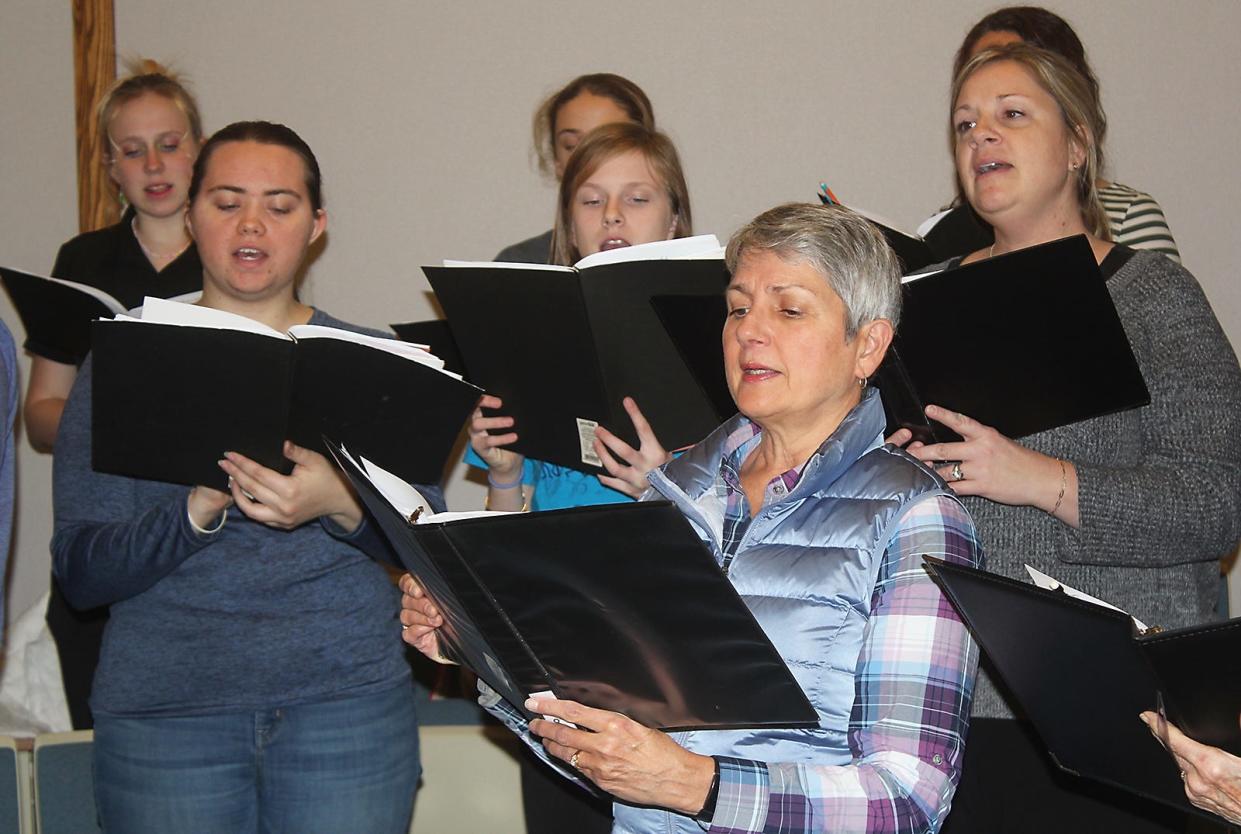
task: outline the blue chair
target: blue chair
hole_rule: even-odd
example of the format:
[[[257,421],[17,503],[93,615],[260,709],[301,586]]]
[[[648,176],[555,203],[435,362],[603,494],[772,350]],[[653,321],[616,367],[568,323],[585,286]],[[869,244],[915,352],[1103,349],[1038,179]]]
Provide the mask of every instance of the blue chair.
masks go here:
[[[28,830],[28,823],[25,819],[29,801],[28,790],[23,790],[22,780],[23,776],[22,769],[19,765],[19,755],[16,742],[12,737],[0,736],[0,834],[21,834]]]
[[[98,822],[93,788],[92,757],[93,732],[88,731],[40,735],[35,741],[34,760],[35,802],[38,831],[42,834],[93,834],[101,831]]]

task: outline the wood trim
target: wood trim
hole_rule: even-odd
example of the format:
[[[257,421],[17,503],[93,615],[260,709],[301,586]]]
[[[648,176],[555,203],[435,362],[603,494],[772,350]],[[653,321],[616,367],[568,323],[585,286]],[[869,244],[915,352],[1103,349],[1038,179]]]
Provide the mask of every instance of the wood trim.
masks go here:
[[[75,111],[77,153],[79,230],[85,232],[116,223],[119,218],[119,206],[114,185],[101,163],[105,137],[98,135],[95,113],[98,102],[116,77],[115,33],[113,0],[73,0]]]

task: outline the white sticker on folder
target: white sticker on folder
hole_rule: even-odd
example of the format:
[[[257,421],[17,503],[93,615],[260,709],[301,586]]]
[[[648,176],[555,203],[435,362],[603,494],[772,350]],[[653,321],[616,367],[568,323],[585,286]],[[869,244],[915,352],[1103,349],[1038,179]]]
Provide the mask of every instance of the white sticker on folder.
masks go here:
[[[537,700],[541,699],[558,700],[553,691],[549,690],[545,690],[527,694],[528,698]],[[540,714],[543,719],[553,723],[559,724],[573,728],[578,730],[578,726],[574,723],[558,717],[545,714]]]
[[[602,468],[602,462],[594,449],[595,434],[599,424],[594,421],[582,418],[576,418],[577,427],[579,438],[581,459],[583,463]]]

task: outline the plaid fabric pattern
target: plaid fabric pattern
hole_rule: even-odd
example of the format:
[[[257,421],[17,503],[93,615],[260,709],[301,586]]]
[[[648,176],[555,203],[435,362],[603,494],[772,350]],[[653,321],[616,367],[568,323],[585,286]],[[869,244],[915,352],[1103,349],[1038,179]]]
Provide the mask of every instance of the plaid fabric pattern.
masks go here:
[[[748,454],[756,448],[761,439],[761,429],[758,424],[746,421],[726,439],[719,476],[716,482],[716,494],[725,507],[721,541],[721,549],[724,555],[723,566],[727,568],[752,520],[748,501],[741,486],[740,473],[741,466]],[[779,499],[794,488],[800,478],[801,467],[795,467],[772,479],[766,486],[763,504]]]
[[[855,675],[855,695],[848,735],[854,762],[847,767],[768,763],[721,757],[719,795],[709,831],[736,834],[743,832],[926,832],[939,830],[958,780],[978,657],[977,649],[958,616],[922,567],[922,555],[933,555],[958,564],[980,566],[983,556],[970,519],[957,500],[944,496],[919,502],[903,517],[884,554]]]

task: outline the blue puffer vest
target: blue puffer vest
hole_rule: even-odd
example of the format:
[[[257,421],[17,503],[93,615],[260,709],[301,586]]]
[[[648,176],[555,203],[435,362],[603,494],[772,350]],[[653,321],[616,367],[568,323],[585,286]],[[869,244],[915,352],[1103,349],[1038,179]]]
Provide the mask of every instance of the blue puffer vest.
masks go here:
[[[675,739],[693,752],[769,761],[846,765],[852,761],[846,735],[854,697],[854,672],[882,558],[897,522],[913,503],[947,492],[946,483],[902,451],[881,444],[885,420],[879,393],[872,388],[809,460],[795,489],[765,507],[752,521],[728,568],[729,578],[783,658],[818,713],[819,728],[700,731],[676,734]],[[649,479],[656,492],[677,504],[721,563],[723,558],[717,535],[722,504],[713,494],[725,439],[746,419],[738,415]],[[628,834],[668,834],[703,830],[692,818],[660,810],[615,803],[613,831]]]

